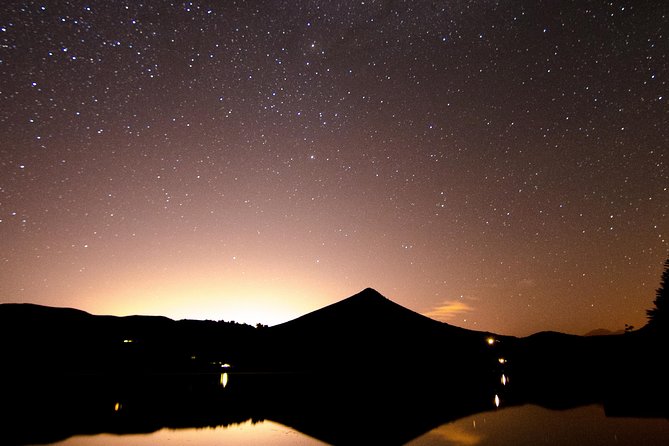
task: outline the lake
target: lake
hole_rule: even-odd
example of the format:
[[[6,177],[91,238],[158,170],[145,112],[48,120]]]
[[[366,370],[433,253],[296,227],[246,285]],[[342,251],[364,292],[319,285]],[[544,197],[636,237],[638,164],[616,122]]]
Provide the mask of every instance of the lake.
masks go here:
[[[536,445],[540,444],[593,446],[598,445],[669,445],[669,420],[661,418],[651,418],[647,419],[606,417],[603,409],[599,404],[565,410],[552,410],[532,405],[519,406],[478,414],[445,424],[408,443],[412,446],[468,445]]]
[[[250,420],[226,427],[220,427],[188,429],[162,429],[156,432],[148,434],[129,434],[125,435],[103,434],[84,436],[76,436],[69,439],[51,444],[55,446],[97,446],[101,445],[112,446],[139,446],[182,445],[187,444],[204,446],[225,445],[301,445],[306,446],[326,444],[298,432],[281,424],[269,421],[253,422]]]
[[[481,380],[454,379],[452,375],[422,373],[414,374],[407,370],[391,370],[387,373],[331,373],[327,374],[222,372],[217,373],[113,374],[72,375],[59,377],[30,375],[0,382],[5,407],[10,409],[4,417],[0,443],[19,446],[33,444],[68,446],[118,445],[122,446],[198,444],[265,445],[373,444],[388,445],[507,445],[530,444],[572,445],[669,445],[669,413],[666,408],[667,388],[664,380],[627,380],[605,390],[585,385],[592,381],[580,381],[579,374],[564,378],[531,382],[531,386],[523,386],[523,380],[494,370],[495,379]]]
[[[595,445],[669,445],[669,420],[662,418],[633,418],[607,417],[600,405],[591,405],[565,410],[552,410],[533,405],[525,406],[502,408],[469,416],[440,426],[407,443],[412,446],[425,446],[458,445],[466,446],[483,445],[519,445],[523,444],[576,445],[584,446]],[[253,422],[249,420],[228,427],[187,429],[161,429],[153,433],[120,435],[102,434],[87,436],[77,436],[52,444],[56,446],[97,446],[103,444],[108,446],[179,445],[185,444],[202,445],[322,445],[327,444],[281,424],[270,421]]]

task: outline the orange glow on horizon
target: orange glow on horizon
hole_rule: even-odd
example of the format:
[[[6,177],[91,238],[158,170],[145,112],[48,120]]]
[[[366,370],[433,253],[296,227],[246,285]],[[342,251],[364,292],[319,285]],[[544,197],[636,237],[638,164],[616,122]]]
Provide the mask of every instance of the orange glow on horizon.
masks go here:
[[[138,315],[165,316],[175,320],[187,319],[232,321],[254,325],[260,323],[271,326],[291,320],[328,304],[337,299],[308,281],[298,284],[287,281],[253,280],[251,285],[237,281],[218,279],[202,276],[191,281],[188,277],[176,277],[170,279],[129,282],[117,287],[101,290],[94,301],[86,301],[77,307],[94,314],[107,314],[119,316]]]
[[[173,2],[124,2],[133,7],[71,7],[66,14],[55,6],[4,8],[1,29],[2,104],[0,122],[0,302],[76,308],[93,314],[161,316],[275,325],[343,299],[370,287],[410,310],[464,329],[521,337],[544,331],[583,335],[597,329],[617,330],[645,326],[669,247],[669,194],[666,65],[659,31],[667,28],[666,12],[647,6],[611,13],[608,2],[524,8],[524,18],[508,24],[517,7],[453,2],[435,9],[387,6],[384,2],[241,2],[219,1],[204,9],[175,7]],[[489,351],[503,347],[505,338],[499,336]],[[530,67],[506,55],[537,62]],[[128,25],[128,17],[145,18]]]

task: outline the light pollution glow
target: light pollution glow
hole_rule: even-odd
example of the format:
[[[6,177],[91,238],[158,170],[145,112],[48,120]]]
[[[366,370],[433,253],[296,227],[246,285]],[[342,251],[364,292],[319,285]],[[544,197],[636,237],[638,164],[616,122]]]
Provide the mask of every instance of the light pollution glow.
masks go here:
[[[145,314],[269,324],[282,322],[371,287],[410,309],[462,327],[515,335],[551,330],[582,334],[599,327],[615,330],[644,325],[669,247],[669,130],[666,20],[669,2],[649,2],[622,8],[607,2],[341,2],[218,2],[214,3],[73,1],[53,5],[7,0],[0,5],[0,300],[79,308],[97,314]]]

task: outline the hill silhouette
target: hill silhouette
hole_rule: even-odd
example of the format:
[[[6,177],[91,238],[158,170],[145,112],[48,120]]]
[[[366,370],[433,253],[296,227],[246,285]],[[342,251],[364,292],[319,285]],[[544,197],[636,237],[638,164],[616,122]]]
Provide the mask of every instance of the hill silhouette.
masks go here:
[[[385,334],[396,333],[400,331],[405,333],[428,332],[439,330],[450,329],[454,334],[477,333],[434,320],[406,308],[392,301],[371,288],[367,288],[362,291],[350,297],[317,310],[282,324],[272,327],[275,333],[283,333],[291,331],[307,331],[314,334],[335,331],[339,332],[346,331],[362,334],[381,332]]]
[[[669,396],[664,341],[643,330],[622,335],[584,337],[546,331],[521,339],[460,328],[430,319],[397,304],[369,288],[353,296],[277,326],[257,328],[241,324],[210,321],[173,320],[155,316],[96,316],[79,310],[26,304],[0,304],[0,391],[11,414],[4,435],[11,445],[49,442],[79,433],[120,432],[149,432],[164,427],[196,427],[225,425],[247,419],[277,421],[333,444],[401,444],[442,423],[470,414],[493,409],[493,396],[499,395],[506,405],[533,403],[546,407],[563,408],[595,403],[603,404],[609,414],[632,416],[666,416],[666,401]],[[229,371],[230,386],[223,386],[223,371]],[[511,384],[499,382],[502,375],[511,378]]]
[[[96,316],[77,309],[49,307],[31,304],[1,304],[0,309],[0,336],[2,347],[3,373],[30,373],[42,371],[47,363],[53,373],[117,372],[180,371],[209,370],[214,362],[239,360],[253,341],[256,329],[248,325],[224,322],[183,320],[177,321],[161,316]]]
[[[513,338],[468,330],[430,319],[393,302],[369,287],[348,298],[277,326],[257,328],[242,324],[209,321],[175,320],[159,316],[96,316],[77,309],[48,307],[30,304],[0,304],[0,332],[4,346],[5,371],[40,370],[45,362],[57,365],[56,369],[64,373],[92,371],[180,371],[209,370],[222,363],[232,363],[240,371],[325,372],[345,368],[371,372],[389,367],[426,373],[456,373],[460,370],[488,370],[496,354],[485,342],[492,335],[499,341]]]
[[[64,408],[64,420],[48,411],[40,421],[45,435],[67,436],[82,431],[150,431],[155,425],[142,422],[142,412],[133,412],[131,419],[111,418],[107,412],[115,400],[136,401],[127,407],[144,407],[169,426],[175,416],[181,423],[195,425],[217,424],[246,417],[276,420],[333,443],[350,443],[356,439],[380,440],[385,444],[400,444],[448,420],[491,407],[497,354],[485,341],[491,334],[466,330],[427,318],[393,302],[369,288],[355,295],[278,326],[257,328],[244,325],[209,321],[179,321],[153,316],[95,316],[82,311],[25,304],[0,305],[0,334],[4,347],[5,372],[13,370],[14,376],[5,382],[22,382],[22,372],[42,374],[47,363],[50,375],[64,385],[35,387],[31,382],[11,388],[16,414],[23,414],[28,432],[33,405],[24,406],[27,386],[34,395],[29,401],[69,399],[73,403]],[[218,385],[221,362],[233,363],[234,386],[221,394]],[[173,406],[172,401],[181,401],[180,407],[201,407],[193,422],[188,421],[189,414]],[[436,413],[428,409],[448,399],[454,406]],[[104,376],[105,390],[93,391],[100,376]],[[100,411],[81,411],[83,407],[100,407]],[[447,381],[457,382],[457,388],[442,385]],[[333,421],[348,428],[331,429]],[[235,407],[232,411],[221,412],[221,407]],[[97,401],[101,398],[108,402],[102,407]]]
[[[339,373],[344,370],[374,373],[380,370],[401,370],[405,373],[442,374],[462,377],[489,373],[499,352],[489,346],[486,340],[491,336],[500,341],[512,338],[464,329],[428,318],[389,300],[373,289],[367,288],[358,294],[285,323],[263,330],[260,348],[273,370],[290,371],[314,371]]]

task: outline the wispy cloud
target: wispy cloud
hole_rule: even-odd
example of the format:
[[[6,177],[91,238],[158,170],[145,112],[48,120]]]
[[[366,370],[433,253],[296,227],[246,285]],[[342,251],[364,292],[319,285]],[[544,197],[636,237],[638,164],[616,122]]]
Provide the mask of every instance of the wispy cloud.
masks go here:
[[[430,311],[422,314],[433,319],[444,321],[446,320],[450,320],[455,316],[471,312],[475,309],[464,302],[458,301],[445,301]]]

